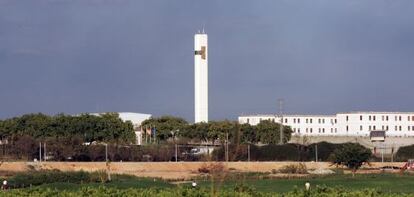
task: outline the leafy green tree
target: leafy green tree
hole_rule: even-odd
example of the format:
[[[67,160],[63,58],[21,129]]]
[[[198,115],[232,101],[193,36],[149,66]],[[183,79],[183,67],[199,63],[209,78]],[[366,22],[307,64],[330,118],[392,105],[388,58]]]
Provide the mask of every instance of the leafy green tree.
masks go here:
[[[182,137],[185,137],[190,139],[204,141],[208,141],[208,133],[210,124],[209,123],[201,122],[199,123],[197,123],[189,125],[180,133]]]
[[[263,120],[256,126],[257,132],[257,138],[258,136],[260,142],[266,144],[276,144],[280,143],[280,124],[278,123],[273,122],[269,120]],[[291,137],[292,129],[288,126],[283,126],[283,143],[285,143],[289,141]]]
[[[228,134],[228,138],[231,139],[234,133],[235,125],[237,123],[226,120],[224,121],[213,121],[209,122],[208,139],[212,142],[216,141],[214,140],[218,140],[222,143],[224,143]]]
[[[352,170],[352,173],[354,177],[356,171],[365,163],[367,163],[371,156],[372,152],[368,149],[359,144],[351,143],[350,144],[346,144],[341,148],[335,150],[332,154],[330,159],[333,164],[346,166],[348,168]]]
[[[240,125],[241,137],[241,142],[244,143],[257,143],[259,139],[257,136],[257,130],[255,126],[250,126],[252,125],[245,123],[247,124],[242,124]]]
[[[60,138],[71,138],[75,136],[83,136],[84,140],[89,142],[96,141],[102,141],[120,143],[130,143],[134,141],[135,135],[133,131],[133,127],[131,122],[123,122],[117,113],[113,113],[103,114],[99,116],[87,114],[83,114],[76,116],[70,116],[62,114],[58,114],[57,116],[49,116],[39,113],[37,114],[27,114],[20,117],[17,117],[1,121],[0,128],[0,137],[5,138],[12,138],[27,135],[37,139],[43,140],[47,138],[54,138],[57,140]]]
[[[142,126],[144,130],[147,128],[151,128],[151,129],[155,128],[156,132],[156,138],[162,141],[162,140],[166,140],[172,137],[174,132],[174,135],[179,136],[182,131],[186,128],[187,128],[188,123],[182,118],[170,116],[161,116],[163,117],[155,118],[151,118],[142,122]]]

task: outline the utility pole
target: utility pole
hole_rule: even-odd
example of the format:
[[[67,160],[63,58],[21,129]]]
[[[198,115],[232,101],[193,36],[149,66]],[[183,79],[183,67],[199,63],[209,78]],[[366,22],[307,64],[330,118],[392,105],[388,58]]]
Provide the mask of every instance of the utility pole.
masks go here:
[[[225,152],[226,162],[230,161],[229,160],[229,153],[228,138],[228,131],[226,134],[226,154]]]
[[[47,157],[46,144],[46,142],[44,142],[44,152],[43,150],[44,154],[44,160],[46,163]]]
[[[315,161],[318,162],[318,146],[319,145],[315,144]]]
[[[179,145],[175,144],[175,159],[177,163],[178,161],[178,157],[177,159],[178,156],[178,152],[177,154],[178,150],[178,146]]]
[[[247,149],[248,147],[248,160],[250,163],[250,145],[249,143]]]
[[[107,163],[108,161],[108,144],[105,144],[105,157]]]
[[[280,125],[280,139],[279,144],[283,144],[283,99],[278,99],[279,109]]]
[[[43,161],[42,160],[42,152],[41,148],[42,146],[41,142],[39,142],[39,162]]]

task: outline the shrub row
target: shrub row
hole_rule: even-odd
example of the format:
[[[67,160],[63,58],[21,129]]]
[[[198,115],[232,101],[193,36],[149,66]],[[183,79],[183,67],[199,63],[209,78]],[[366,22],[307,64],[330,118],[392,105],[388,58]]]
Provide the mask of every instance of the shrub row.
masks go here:
[[[263,145],[265,146],[250,145],[250,160],[253,161],[315,161],[316,159],[316,146],[317,148],[318,161],[329,161],[329,157],[335,150],[343,147],[348,143],[340,144],[336,144],[325,142],[320,142],[313,144],[307,145],[295,144],[273,145]],[[248,149],[247,145],[229,145],[229,160],[234,161],[244,161],[248,160]],[[225,161],[225,149],[226,148],[222,147],[213,152],[213,160]]]
[[[33,197],[48,196],[63,196],[67,197],[90,196],[109,196],[113,197],[122,196],[153,197],[182,196],[193,197],[207,197],[214,196],[231,197],[235,196],[248,197],[254,196],[255,197],[268,197],[272,196],[276,197],[280,196],[289,197],[305,196],[314,197],[330,196],[353,197],[360,197],[371,196],[382,197],[401,196],[412,197],[414,194],[399,194],[383,193],[372,189],[358,190],[348,190],[339,188],[319,187],[314,188],[309,191],[307,191],[296,189],[293,191],[281,194],[277,193],[259,192],[252,188],[247,186],[237,186],[232,190],[221,190],[216,192],[206,189],[179,188],[167,189],[119,189],[102,187],[96,188],[81,188],[76,191],[63,191],[48,189],[42,189],[14,190],[2,193],[2,196],[10,197],[19,196],[29,196]]]
[[[396,160],[399,161],[405,162],[410,159],[414,159],[414,145],[412,145],[408,146],[400,147],[396,154]]]
[[[9,180],[9,185],[13,188],[19,188],[24,187],[35,186],[45,184],[58,182],[73,183],[79,184],[82,183],[103,182],[107,182],[107,176],[106,172],[102,171],[90,172],[79,171],[63,172],[56,170],[46,170],[42,171],[32,171],[29,173],[26,172],[17,174],[10,179]]]

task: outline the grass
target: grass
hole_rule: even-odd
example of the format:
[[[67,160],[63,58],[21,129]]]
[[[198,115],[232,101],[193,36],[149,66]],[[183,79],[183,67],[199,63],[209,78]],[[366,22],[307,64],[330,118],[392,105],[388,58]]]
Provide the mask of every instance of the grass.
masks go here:
[[[114,174],[112,177],[112,181],[108,182],[69,182],[64,181],[60,182],[45,183],[37,186],[27,187],[25,189],[34,188],[46,188],[62,190],[74,191],[79,190],[80,187],[86,187],[97,188],[103,186],[110,188],[122,189],[135,188],[169,188],[174,186],[174,185],[160,179],[149,178],[137,177],[129,175],[121,175]]]
[[[372,174],[370,175],[358,175],[354,178],[350,175],[333,175],[321,177],[317,177],[284,179],[264,179],[256,180],[250,179],[232,180],[223,182],[222,188],[234,188],[235,185],[242,184],[254,187],[257,191],[282,193],[291,191],[295,188],[304,188],[305,182],[310,182],[312,187],[321,186],[336,187],[340,187],[352,190],[368,189],[369,188],[376,189],[379,191],[393,193],[414,193],[414,176],[412,175],[379,174]],[[208,187],[212,184],[208,181],[202,181],[199,186]]]
[[[276,179],[269,179],[263,178],[262,174],[240,174],[236,176],[230,176],[229,180],[224,181],[220,186],[220,189],[227,189],[231,190],[237,185],[243,184],[252,187],[261,192],[270,192],[283,193],[291,191],[297,188],[302,189],[308,180],[313,188],[317,186],[340,187],[351,190],[358,190],[371,188],[380,191],[390,193],[414,193],[414,175],[404,174],[405,175],[393,174],[375,174],[357,175],[353,178],[351,175],[341,174],[322,176],[313,176],[305,178],[296,178],[284,179],[280,178]],[[88,187],[97,188],[101,186],[120,189],[135,188],[172,188],[176,186],[160,179],[146,178],[142,178],[124,175],[114,175],[112,182],[102,183],[75,183],[59,182],[44,184],[38,186],[34,186],[34,188],[48,188],[62,190],[74,191],[79,190],[80,187]],[[200,187],[204,187],[208,189],[211,187],[211,182],[207,180],[199,180],[198,183]],[[190,186],[189,182],[184,184],[180,186]]]

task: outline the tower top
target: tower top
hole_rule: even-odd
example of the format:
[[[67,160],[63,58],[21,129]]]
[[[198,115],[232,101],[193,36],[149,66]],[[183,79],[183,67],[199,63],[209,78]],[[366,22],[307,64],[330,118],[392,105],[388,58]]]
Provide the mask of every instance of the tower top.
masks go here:
[[[195,34],[207,34],[205,32],[204,25],[201,30],[197,30],[199,31]]]

